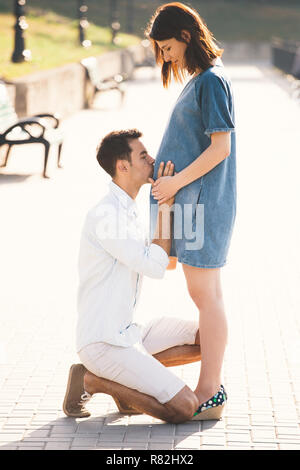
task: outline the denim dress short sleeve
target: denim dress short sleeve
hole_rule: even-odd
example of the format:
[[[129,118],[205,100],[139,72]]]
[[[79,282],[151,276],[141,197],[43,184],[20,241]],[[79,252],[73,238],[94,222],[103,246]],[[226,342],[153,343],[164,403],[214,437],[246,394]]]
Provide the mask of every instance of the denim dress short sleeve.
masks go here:
[[[193,266],[205,268],[215,268],[225,266],[236,215],[236,147],[234,101],[231,83],[220,59],[215,65],[190,80],[180,94],[170,115],[156,159],[154,170],[154,178],[156,178],[159,165],[161,161],[173,161],[175,165],[175,171],[179,172],[190,164],[206,150],[211,142],[211,134],[217,132],[230,132],[231,138],[231,152],[229,156],[209,172],[183,188],[176,194],[174,208],[174,222],[171,255],[177,257],[179,262]],[[153,237],[157,216],[157,202],[150,193],[150,236]]]

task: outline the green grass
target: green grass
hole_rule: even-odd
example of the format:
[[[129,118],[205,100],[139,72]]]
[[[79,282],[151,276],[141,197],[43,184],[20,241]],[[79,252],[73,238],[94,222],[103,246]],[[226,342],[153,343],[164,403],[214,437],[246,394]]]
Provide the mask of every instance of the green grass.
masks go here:
[[[109,29],[91,24],[88,33],[88,37],[92,42],[92,46],[86,49],[78,44],[78,29],[76,21],[50,12],[37,17],[33,12],[26,17],[29,27],[25,34],[26,44],[26,49],[31,50],[32,56],[32,61],[15,64],[11,62],[11,57],[14,46],[13,27],[14,23],[14,19],[11,14],[5,13],[0,13],[0,28],[2,39],[0,43],[0,76],[10,79],[19,77],[24,75],[74,62],[79,62],[82,58],[95,55],[99,55],[109,50],[113,50],[135,44],[139,42],[139,38],[135,36],[122,33],[118,36],[120,41],[118,46],[111,45],[111,35]]]
[[[77,62],[87,56],[100,54],[107,50],[111,49],[109,28],[110,20],[110,0],[86,0],[90,25],[87,31],[87,38],[93,41],[93,45],[88,51],[77,45],[77,0],[27,0],[27,20],[29,27],[26,33],[26,47],[32,51],[32,62],[24,64],[11,64],[10,59],[13,48],[13,30],[14,18],[11,12],[14,0],[0,0],[0,74],[10,78],[16,77],[36,71],[61,65],[68,62]],[[278,36],[283,38],[300,40],[300,0],[192,0],[186,2],[197,9],[219,42],[228,41],[270,41],[273,36]],[[137,36],[143,37],[143,33],[148,21],[155,10],[163,1],[151,0],[147,1],[139,0],[131,0],[130,17],[128,17],[127,0],[118,0],[118,7],[119,20],[121,24],[121,42],[119,47],[123,47],[138,41],[137,37],[126,34],[129,30],[130,22],[133,28],[132,33]]]

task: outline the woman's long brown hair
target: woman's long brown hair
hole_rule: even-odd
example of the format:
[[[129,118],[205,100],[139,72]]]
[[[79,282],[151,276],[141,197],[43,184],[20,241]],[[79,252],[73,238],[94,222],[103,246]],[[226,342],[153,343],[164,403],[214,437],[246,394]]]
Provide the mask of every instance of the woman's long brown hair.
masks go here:
[[[175,81],[182,81],[183,74],[176,64],[164,61],[163,55],[156,41],[160,41],[175,38],[176,40],[187,43],[187,48],[185,53],[186,65],[186,71],[190,74],[195,73],[198,69],[207,70],[211,65],[211,61],[216,58],[222,56],[223,52],[215,43],[215,39],[198,13],[193,9],[179,2],[172,2],[161,6],[157,9],[150,22],[145,32],[147,37],[151,40],[155,53],[156,61],[161,67],[161,73],[164,88],[170,85],[172,71]],[[181,35],[182,30],[188,31],[191,37],[190,41],[186,42]]]

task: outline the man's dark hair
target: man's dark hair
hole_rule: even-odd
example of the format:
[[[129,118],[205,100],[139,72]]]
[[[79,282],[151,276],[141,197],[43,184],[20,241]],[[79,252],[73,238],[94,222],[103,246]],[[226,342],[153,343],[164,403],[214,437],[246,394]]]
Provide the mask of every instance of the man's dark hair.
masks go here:
[[[136,129],[131,129],[127,130],[114,131],[105,136],[101,142],[97,150],[97,160],[101,167],[112,177],[114,177],[116,172],[116,164],[117,160],[126,160],[131,163],[131,149],[129,145],[129,141],[133,139],[137,139],[141,137],[142,133]]]

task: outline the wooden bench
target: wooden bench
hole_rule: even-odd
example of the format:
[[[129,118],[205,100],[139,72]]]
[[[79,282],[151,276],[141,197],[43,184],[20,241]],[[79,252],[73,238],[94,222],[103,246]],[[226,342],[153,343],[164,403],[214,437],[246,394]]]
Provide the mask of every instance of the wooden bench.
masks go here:
[[[148,39],[144,39],[141,43],[141,57],[136,61],[135,66],[136,67],[150,67],[155,69],[156,67],[156,62],[153,50],[150,42]]]
[[[53,143],[58,145],[57,166],[61,169],[60,159],[63,141],[63,136],[60,128],[58,128],[59,124],[59,120],[56,115],[45,113],[22,119],[19,119],[9,98],[5,82],[0,79],[0,148],[5,145],[8,146],[3,164],[0,166],[4,168],[7,164],[11,149],[15,145],[21,145],[37,143],[44,145],[44,166],[42,176],[47,179],[47,165],[50,147]]]
[[[85,98],[87,107],[91,107],[97,93],[113,90],[117,90],[121,96],[121,102],[122,104],[125,94],[125,89],[123,85],[124,75],[120,74],[116,74],[115,76],[103,79],[101,77],[99,68],[96,57],[89,57],[82,60],[81,64],[85,69],[87,75],[88,81],[91,87],[86,88]]]
[[[300,42],[298,41],[282,40],[284,39],[273,37],[271,45],[272,59],[273,65],[281,70],[286,73],[294,76],[295,78],[300,79]]]

